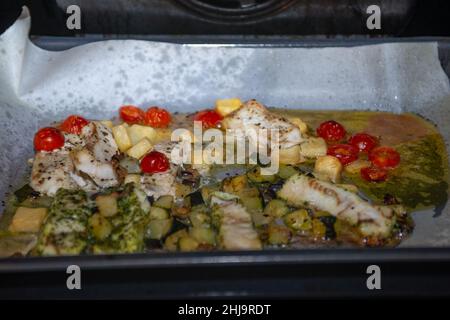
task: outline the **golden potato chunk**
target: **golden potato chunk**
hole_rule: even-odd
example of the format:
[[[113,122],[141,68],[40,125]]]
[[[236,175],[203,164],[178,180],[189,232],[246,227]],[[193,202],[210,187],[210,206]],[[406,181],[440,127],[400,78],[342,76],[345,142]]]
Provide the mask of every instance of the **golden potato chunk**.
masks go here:
[[[100,214],[105,217],[111,217],[117,214],[118,210],[116,195],[117,194],[112,194],[108,195],[99,195],[95,200]]]
[[[131,158],[139,159],[141,158],[150,151],[153,147],[149,140],[146,138],[144,138],[132,147],[127,151],[128,156],[133,157]]]
[[[242,103],[240,99],[236,98],[231,98],[233,99],[220,99],[216,101],[216,111],[223,117],[224,117],[238,109],[242,106]]]
[[[314,171],[314,175],[317,179],[326,181],[330,181],[336,184],[340,179],[343,168],[338,158],[331,156],[327,155],[323,156],[318,157],[315,163]]]
[[[16,212],[9,227],[9,231],[14,232],[34,233],[38,232],[47,214],[47,208],[35,208],[19,207]]]
[[[127,151],[131,146],[132,148],[132,143],[127,130],[126,126],[124,124],[120,125],[119,125],[112,128],[112,132],[117,145],[120,151],[123,152]]]
[[[157,134],[156,130],[152,127],[135,124],[134,124],[127,128],[127,131],[130,138],[132,145],[135,145],[139,143],[142,139],[146,138],[150,141],[154,141]]]

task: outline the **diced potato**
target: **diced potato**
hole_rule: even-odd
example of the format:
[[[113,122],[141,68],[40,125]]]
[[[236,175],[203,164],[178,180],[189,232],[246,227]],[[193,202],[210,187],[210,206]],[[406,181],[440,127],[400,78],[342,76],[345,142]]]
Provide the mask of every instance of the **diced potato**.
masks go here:
[[[197,240],[190,236],[184,236],[186,237],[182,237],[179,239],[178,246],[180,251],[185,252],[195,251],[199,246],[199,242]]]
[[[189,230],[189,235],[201,244],[205,244],[214,245],[216,244],[216,235],[213,229],[200,227],[194,227]]]
[[[38,232],[47,214],[47,208],[35,208],[19,207],[16,212],[9,227],[9,231],[14,232],[28,232],[33,233]]]
[[[127,155],[129,156],[136,159],[140,159],[141,158],[150,151],[153,147],[149,140],[146,138],[144,138],[135,145],[129,149],[128,148]]]
[[[273,217],[263,212],[259,211],[255,212],[252,212],[252,220],[255,227],[260,227],[266,225],[268,225],[273,219]]]
[[[127,131],[130,138],[132,145],[135,145],[141,141],[142,139],[147,138],[150,142],[154,141],[157,134],[156,130],[152,127],[135,124],[134,124],[127,128]]]
[[[225,179],[223,182],[223,188],[224,192],[230,193],[239,194],[239,192],[248,186],[248,182],[247,177],[246,175],[239,175],[234,177]]]
[[[279,152],[279,163],[282,164],[291,164],[291,165],[300,163],[302,160],[300,151],[300,147],[301,146],[297,145],[286,149],[280,149]]]
[[[114,128],[113,127],[113,122],[109,120],[104,120],[99,122],[110,129]]]
[[[295,211],[288,214],[284,217],[284,221],[287,226],[297,231],[307,231],[311,229],[312,227],[312,220],[308,213],[306,209],[299,209]]]
[[[153,206],[159,207],[168,210],[172,208],[174,201],[174,197],[170,195],[163,195],[165,196],[160,196],[153,204]]]
[[[89,219],[89,225],[95,238],[99,240],[103,240],[107,238],[110,234],[112,230],[112,228],[111,224],[105,217],[100,214],[93,214]]]
[[[188,235],[188,233],[186,229],[182,229],[173,233],[166,238],[164,244],[164,248],[169,251],[177,251],[178,246],[178,242],[180,238],[189,236]]]
[[[100,214],[105,217],[111,217],[117,214],[118,210],[117,202],[117,198],[116,194],[112,194],[108,195],[101,195],[97,196],[95,200]]]
[[[159,207],[152,206],[150,210],[149,217],[150,219],[155,220],[159,220],[168,219],[169,217],[168,211],[164,209]]]
[[[327,154],[327,145],[324,139],[319,137],[320,138],[311,137],[306,141],[302,144],[300,146],[300,153],[303,157],[310,158],[316,158],[320,156],[323,156]]]
[[[331,156],[327,155],[318,157],[315,163],[314,171],[314,175],[317,179],[337,183],[340,179],[343,168],[338,158]]]
[[[308,129],[308,128],[307,124],[300,119],[301,118],[296,117],[294,118],[290,118],[289,121],[296,125],[299,129],[300,129],[301,133],[307,133]]]
[[[242,106],[242,103],[240,99],[236,98],[231,98],[233,99],[220,99],[216,101],[216,111],[223,117],[227,116],[228,115],[238,109]]]
[[[347,165],[346,165],[344,169],[346,173],[353,174],[359,174],[361,169],[366,167],[370,167],[371,166],[371,162],[367,160],[359,159],[355,161]]]
[[[288,244],[291,237],[291,233],[289,229],[285,226],[273,224],[270,224],[268,228],[268,242],[273,245],[284,245]]]
[[[127,151],[131,146],[132,148],[132,143],[127,131],[126,127],[122,124],[123,125],[119,125],[112,128],[112,133],[120,151],[123,152]]]
[[[156,144],[163,141],[171,140],[172,130],[170,127],[168,128],[154,128],[155,132],[156,133],[154,138],[150,141],[155,144]]]
[[[275,218],[279,218],[284,216],[285,215],[289,212],[289,209],[284,201],[279,199],[272,199],[266,206],[264,210],[264,213],[271,216]]]
[[[139,174],[129,174],[125,177],[124,182],[124,184],[131,183],[136,183],[134,184],[138,185],[140,184],[141,176]]]
[[[161,239],[169,233],[171,229],[173,224],[173,219],[171,218],[167,218],[169,219],[164,219],[154,220],[150,221],[147,226],[147,236],[151,239]]]

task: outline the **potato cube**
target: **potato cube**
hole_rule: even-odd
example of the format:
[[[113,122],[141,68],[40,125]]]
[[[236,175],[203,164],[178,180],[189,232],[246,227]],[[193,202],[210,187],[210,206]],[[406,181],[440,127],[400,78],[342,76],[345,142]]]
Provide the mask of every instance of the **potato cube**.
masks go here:
[[[300,145],[300,152],[303,157],[310,158],[316,158],[320,156],[323,156],[327,154],[327,145],[324,139],[322,138],[316,138],[312,137]]]
[[[99,122],[108,128],[111,129],[113,128],[113,122],[109,120],[102,120],[104,121],[101,121]]]
[[[128,156],[132,157],[133,158],[139,159],[141,158],[151,150],[153,146],[147,138],[144,138],[132,147],[127,151]]]
[[[279,163],[282,164],[289,164],[293,165],[302,162],[302,160],[300,151],[300,147],[301,146],[297,145],[292,147],[284,149],[279,149]]]
[[[157,133],[155,129],[151,127],[135,124],[134,124],[127,128],[127,129],[132,145],[136,145],[138,143],[143,139],[146,138],[150,141],[154,141],[156,137]]]
[[[119,125],[112,128],[112,133],[120,151],[123,152],[127,151],[131,146],[132,148],[132,143],[127,131],[126,127],[122,124],[123,125]]]
[[[339,160],[335,157],[327,155],[328,156],[321,156],[316,160],[314,170],[314,176],[321,180],[327,181],[331,181],[335,183],[339,181],[343,169],[342,165]]]
[[[118,210],[117,201],[117,195],[115,194],[112,194],[108,195],[101,195],[97,196],[95,200],[100,214],[105,217],[111,217],[117,214]]]
[[[233,99],[221,99],[216,101],[216,111],[223,117],[227,116],[228,115],[238,109],[242,106],[242,103],[240,99],[236,98],[231,98]]]
[[[14,232],[28,232],[33,233],[38,232],[47,214],[47,208],[35,208],[19,207],[16,212],[9,227],[9,231]]]
[[[89,224],[91,228],[93,234],[95,238],[99,240],[103,240],[107,238],[110,234],[112,230],[112,226],[110,222],[104,217],[100,214],[93,214],[89,219]]]
[[[299,129],[300,129],[301,133],[307,133],[308,129],[308,128],[307,124],[300,119],[301,118],[296,117],[294,118],[290,118],[289,121],[296,125]]]

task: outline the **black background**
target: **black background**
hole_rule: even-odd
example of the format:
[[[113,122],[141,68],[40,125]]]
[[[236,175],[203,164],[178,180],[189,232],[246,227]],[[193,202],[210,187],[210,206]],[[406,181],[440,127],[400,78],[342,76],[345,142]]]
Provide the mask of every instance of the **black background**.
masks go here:
[[[2,0],[0,3],[0,32],[3,32],[18,17],[22,5],[27,5],[30,9],[33,21],[31,35],[59,35],[70,36],[76,34],[65,29],[65,13],[56,7],[55,0]],[[418,0],[413,13],[408,19],[407,26],[394,36],[404,37],[423,36],[438,36],[443,37],[450,36],[450,1],[440,0]],[[168,27],[166,30],[148,28],[146,25],[146,28],[137,32],[143,34],[159,34],[182,33],[179,28],[172,30]],[[263,29],[259,28],[244,27],[242,28],[227,29],[236,34],[243,33],[247,34],[253,32],[260,34],[267,33],[267,28]],[[126,33],[126,29],[122,32],[120,28],[114,27],[117,21],[110,21],[111,29],[104,27],[105,34],[114,33]],[[327,36],[348,35],[337,27],[334,29],[327,29]],[[213,29],[206,28],[195,31],[200,33],[211,34]],[[269,31],[274,34],[278,33],[276,28]],[[376,36],[377,32],[371,32],[368,36]],[[187,33],[192,33],[190,28],[186,28]],[[316,35],[313,31],[309,35]],[[337,5],[340,0],[335,0]],[[358,1],[354,0],[356,6]],[[310,14],[314,15],[314,11]]]

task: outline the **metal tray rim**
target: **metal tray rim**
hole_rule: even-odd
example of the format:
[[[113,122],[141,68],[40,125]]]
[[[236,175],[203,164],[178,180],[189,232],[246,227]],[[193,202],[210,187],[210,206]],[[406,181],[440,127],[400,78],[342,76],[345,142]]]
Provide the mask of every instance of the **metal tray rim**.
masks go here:
[[[367,248],[349,249],[335,248],[329,249],[274,250],[256,251],[235,251],[180,253],[152,253],[105,255],[63,256],[57,257],[25,257],[0,259],[0,273],[31,272],[42,272],[64,270],[70,265],[74,264],[85,270],[115,269],[170,268],[186,268],[209,267],[240,266],[304,265],[319,264],[388,263],[425,263],[450,262],[450,248]]]

